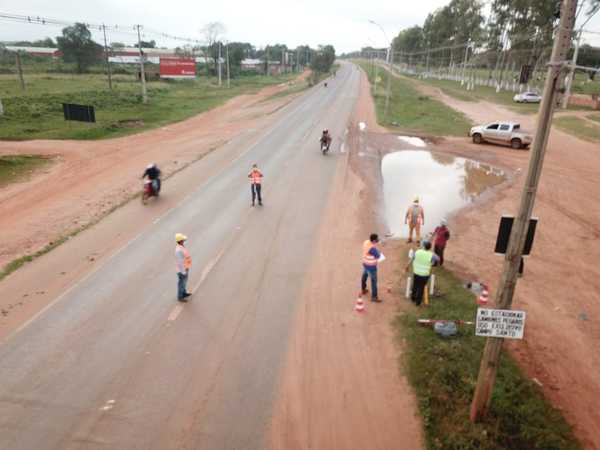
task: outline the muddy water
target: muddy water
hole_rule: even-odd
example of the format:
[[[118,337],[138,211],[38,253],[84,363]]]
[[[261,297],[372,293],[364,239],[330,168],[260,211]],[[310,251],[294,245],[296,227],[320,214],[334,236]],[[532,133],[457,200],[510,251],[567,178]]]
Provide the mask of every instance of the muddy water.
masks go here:
[[[385,203],[385,214],[390,232],[396,237],[408,237],[408,226],[404,224],[404,218],[408,207],[417,195],[424,210],[425,220],[421,235],[433,231],[442,218],[446,218],[452,212],[472,202],[485,190],[504,181],[505,177],[504,172],[494,167],[471,160],[425,151],[405,150],[385,155],[382,161],[383,187]]]

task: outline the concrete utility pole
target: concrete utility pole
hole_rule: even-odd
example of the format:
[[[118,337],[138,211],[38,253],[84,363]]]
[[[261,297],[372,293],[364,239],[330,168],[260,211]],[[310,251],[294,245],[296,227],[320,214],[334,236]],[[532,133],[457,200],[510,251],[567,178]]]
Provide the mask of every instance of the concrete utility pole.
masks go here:
[[[21,60],[20,53],[18,50],[15,54],[15,55],[17,70],[20,82],[21,88],[24,91],[26,88],[23,73]]]
[[[3,116],[4,114],[4,109],[3,104],[1,98],[0,101],[0,116]]]
[[[520,207],[512,228],[496,299],[496,308],[501,309],[510,309],[516,285],[518,271],[541,173],[557,95],[563,82],[565,61],[569,50],[577,6],[577,0],[563,0],[561,7],[560,22],[555,40],[538,117],[537,129],[530,157],[529,167],[522,194]],[[486,415],[489,409],[503,342],[503,338],[487,338],[482,358],[476,387],[471,406],[470,417],[471,421],[477,421]]]
[[[106,34],[106,27],[104,24],[102,25],[104,40],[104,44],[105,60],[107,71],[109,89],[112,90],[112,77],[110,64],[108,50]]]
[[[462,68],[461,81],[461,85],[464,85],[465,79],[466,65],[468,57],[468,53],[470,46],[470,40],[466,45],[465,52],[463,60]]]
[[[391,79],[393,75],[393,54],[392,45],[390,41],[389,53],[388,57],[389,67],[389,72],[387,80],[386,91],[386,98],[384,110],[384,120],[386,123],[388,118],[389,102],[391,94]]]
[[[226,47],[226,63],[227,83],[227,87],[230,88],[230,70],[229,51],[229,47],[227,42]]]
[[[221,42],[219,42],[218,53],[218,85],[221,86],[222,84],[222,67],[221,63],[222,57],[222,49]]]
[[[140,62],[140,67],[141,73],[140,77],[142,89],[142,100],[145,105],[148,101],[146,86],[146,80],[144,66],[144,57],[141,46],[141,38],[140,31],[141,25],[136,25],[138,37],[138,46]]]
[[[567,81],[562,101],[562,108],[565,109],[568,107],[569,100],[571,93],[572,84],[575,74],[575,68],[577,61],[580,45],[583,29],[579,29],[578,36],[575,45],[575,49],[571,63],[569,73],[567,77]]]

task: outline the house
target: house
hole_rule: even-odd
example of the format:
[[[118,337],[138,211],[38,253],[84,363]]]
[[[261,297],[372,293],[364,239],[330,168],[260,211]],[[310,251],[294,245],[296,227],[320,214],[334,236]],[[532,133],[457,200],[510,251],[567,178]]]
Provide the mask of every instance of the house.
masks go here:
[[[34,56],[42,57],[59,58],[64,54],[57,48],[36,47],[14,46],[5,46],[6,50],[13,52],[18,52],[28,54]]]

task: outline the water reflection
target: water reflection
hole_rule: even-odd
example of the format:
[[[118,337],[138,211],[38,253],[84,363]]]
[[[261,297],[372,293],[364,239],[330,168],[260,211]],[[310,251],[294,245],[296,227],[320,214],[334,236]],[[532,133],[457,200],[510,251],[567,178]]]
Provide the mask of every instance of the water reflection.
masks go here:
[[[404,223],[405,212],[415,196],[419,197],[425,213],[425,225],[421,234],[431,232],[443,217],[447,217],[449,213],[471,202],[486,189],[502,182],[506,178],[503,171],[486,164],[475,161],[427,151],[414,151],[410,150],[387,154],[382,160],[382,169],[384,184],[385,212],[389,229],[395,236],[404,237],[408,236],[408,228]]]

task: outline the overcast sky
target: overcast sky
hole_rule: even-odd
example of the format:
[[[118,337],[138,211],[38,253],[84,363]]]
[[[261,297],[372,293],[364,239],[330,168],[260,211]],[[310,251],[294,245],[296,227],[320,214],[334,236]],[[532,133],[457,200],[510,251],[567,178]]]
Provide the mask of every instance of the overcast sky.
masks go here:
[[[0,0],[0,13],[8,13],[47,17],[60,20],[126,25],[139,23],[155,30],[187,37],[201,39],[200,29],[208,22],[219,21],[226,26],[226,39],[232,41],[247,41],[259,47],[267,44],[280,43],[293,47],[306,43],[314,47],[319,44],[333,44],[338,53],[352,51],[368,45],[386,46],[387,42],[382,31],[367,21],[372,19],[382,25],[389,38],[395,36],[399,30],[417,24],[421,25],[429,12],[446,4],[449,0],[238,0],[203,1],[197,0],[89,0],[85,1],[63,0]],[[0,41],[31,40],[60,35],[61,27],[12,23],[0,19]],[[134,36],[110,31],[108,40],[129,44],[134,42]],[[144,39],[156,39],[160,46],[174,47],[183,43],[148,35]],[[585,28],[600,31],[600,13]],[[586,35],[591,44],[600,46],[600,35]],[[101,41],[101,34],[94,32],[95,39]]]

